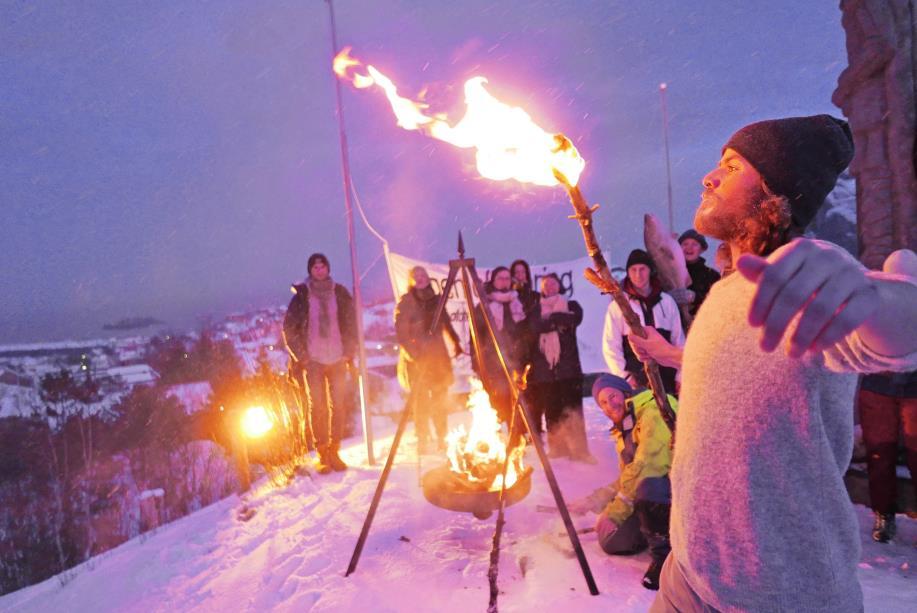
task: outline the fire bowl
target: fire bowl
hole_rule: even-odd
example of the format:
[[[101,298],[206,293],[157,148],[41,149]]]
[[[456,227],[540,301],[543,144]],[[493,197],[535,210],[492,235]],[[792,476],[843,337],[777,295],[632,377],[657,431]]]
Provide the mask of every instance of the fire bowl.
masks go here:
[[[448,463],[425,473],[422,478],[422,487],[425,498],[433,505],[452,511],[469,512],[479,519],[487,519],[499,506],[500,491],[489,491],[479,484],[473,483],[450,469]],[[531,490],[531,481],[532,467],[526,467],[512,486],[506,490],[505,506],[509,506],[518,502],[525,498]]]

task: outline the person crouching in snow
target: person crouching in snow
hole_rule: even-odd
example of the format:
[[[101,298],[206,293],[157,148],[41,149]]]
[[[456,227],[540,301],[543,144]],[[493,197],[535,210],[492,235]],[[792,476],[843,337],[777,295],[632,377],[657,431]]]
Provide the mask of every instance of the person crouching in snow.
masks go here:
[[[584,503],[598,512],[596,527],[599,543],[603,550],[610,555],[631,555],[649,547],[652,560],[642,580],[643,587],[657,591],[661,568],[671,549],[669,539],[669,520],[671,504],[671,488],[668,475],[672,461],[671,446],[671,433],[662,418],[651,391],[643,391],[631,397],[633,391],[627,381],[615,375],[603,374],[596,379],[592,390],[593,396],[601,409],[613,423],[611,431],[619,455],[620,475],[617,482],[595,491]],[[677,400],[670,395],[669,400],[672,407],[677,410]],[[574,511],[583,511],[583,503],[574,506]]]

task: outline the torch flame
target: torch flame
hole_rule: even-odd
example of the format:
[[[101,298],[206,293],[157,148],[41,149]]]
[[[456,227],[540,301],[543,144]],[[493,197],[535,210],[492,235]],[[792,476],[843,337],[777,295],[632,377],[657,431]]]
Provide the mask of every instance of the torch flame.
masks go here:
[[[464,476],[470,482],[485,485],[489,491],[497,491],[501,489],[503,464],[506,457],[506,440],[501,431],[501,426],[495,410],[491,407],[489,398],[479,380],[471,379],[472,390],[467,403],[472,415],[472,421],[469,431],[462,424],[447,435],[447,455],[452,471]],[[510,451],[510,461],[507,468],[506,487],[512,488],[523,468],[522,459],[524,451],[524,439],[519,446]]]
[[[361,61],[350,56],[350,47],[346,47],[333,60],[333,70],[339,77],[351,81],[358,89],[376,85],[382,89],[389,101],[399,126],[408,130],[419,130],[432,137],[462,148],[475,148],[477,171],[486,178],[494,180],[514,180],[545,186],[555,186],[559,184],[554,172],[556,168],[571,185],[576,185],[586,163],[572,144],[544,130],[535,123],[527,112],[520,108],[508,105],[494,98],[485,88],[486,78],[476,75],[464,84],[466,109],[464,117],[453,125],[444,117],[427,115],[428,105],[400,96],[393,81],[373,66],[366,65],[366,74],[357,71],[363,66]]]

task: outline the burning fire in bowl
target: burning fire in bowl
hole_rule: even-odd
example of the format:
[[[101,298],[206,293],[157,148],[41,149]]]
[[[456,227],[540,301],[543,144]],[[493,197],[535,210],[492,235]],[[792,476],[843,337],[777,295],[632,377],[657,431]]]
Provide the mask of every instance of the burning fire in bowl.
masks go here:
[[[472,415],[472,423],[468,430],[462,425],[450,432],[447,438],[449,462],[426,473],[422,478],[422,486],[425,498],[438,507],[461,512],[470,512],[480,519],[486,519],[498,508],[503,479],[502,471],[506,457],[507,439],[502,433],[497,415],[479,381],[473,380],[468,405]],[[506,506],[519,502],[528,494],[531,488],[531,467],[523,467],[524,439],[520,439],[519,445],[511,449],[506,474]]]

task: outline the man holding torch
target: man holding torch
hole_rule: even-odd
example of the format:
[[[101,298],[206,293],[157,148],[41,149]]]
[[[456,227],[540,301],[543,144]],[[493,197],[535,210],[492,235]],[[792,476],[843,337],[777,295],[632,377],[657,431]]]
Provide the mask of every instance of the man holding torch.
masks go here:
[[[630,330],[629,341],[643,354],[648,381],[663,419],[676,438],[671,478],[673,498],[671,521],[672,552],[663,569],[654,610],[863,611],[863,600],[857,577],[859,550],[856,519],[842,479],[851,456],[853,437],[852,406],[858,373],[917,369],[917,286],[913,280],[868,272],[853,258],[833,245],[799,238],[854,155],[848,124],[825,115],[758,122],[741,129],[725,145],[719,165],[705,177],[703,197],[695,218],[695,229],[728,245],[734,272],[716,284],[699,310],[682,352],[641,322],[609,270],[597,240],[590,208],[576,184],[585,164],[570,139],[543,131],[522,110],[499,102],[484,89],[485,79],[476,76],[465,83],[467,115],[454,125],[423,113],[423,106],[396,96],[390,81],[359,75],[362,81],[384,88],[401,125],[464,148],[476,147],[479,174],[494,180],[514,179],[545,186],[565,186],[593,266],[585,276],[620,305]],[[683,367],[678,425],[663,387],[658,364]],[[360,61],[338,57],[338,73],[345,77]]]
[[[843,481],[853,445],[853,402],[857,373],[913,370],[917,364],[917,286],[903,277],[870,273],[847,253],[830,244],[799,238],[854,155],[848,124],[827,115],[762,121],[742,128],[729,139],[717,167],[704,178],[702,200],[695,217],[697,231],[728,243],[736,271],[715,285],[697,315],[683,351],[671,345],[649,327],[647,339],[630,336],[634,351],[668,366],[682,366],[681,406],[671,478],[673,494],[671,522],[672,555],[665,562],[653,611],[767,610],[790,611],[863,611],[863,597],[857,578],[859,543],[856,518]]]

